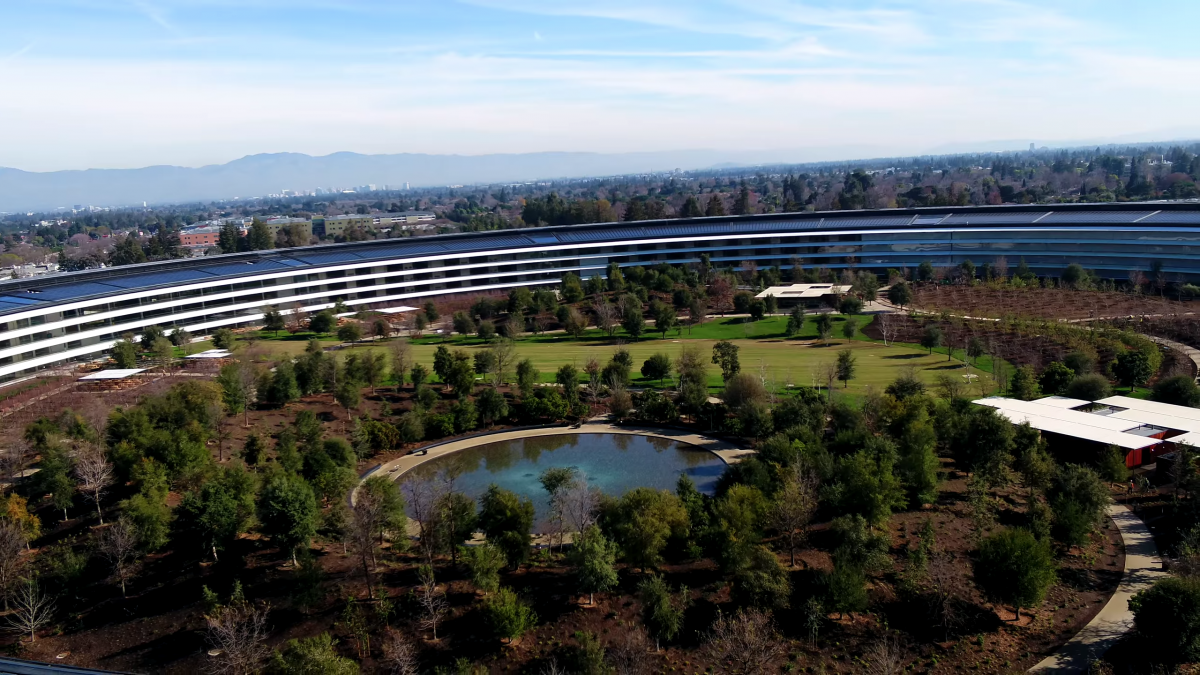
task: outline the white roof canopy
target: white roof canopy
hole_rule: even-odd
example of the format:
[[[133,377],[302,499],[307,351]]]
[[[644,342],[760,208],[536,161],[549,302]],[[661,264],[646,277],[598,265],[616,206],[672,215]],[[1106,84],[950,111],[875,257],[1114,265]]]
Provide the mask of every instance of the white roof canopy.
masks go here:
[[[1038,430],[1118,447],[1128,450],[1144,448],[1160,444],[1160,439],[1128,433],[1127,431],[1144,426],[1140,423],[1066,409],[1056,406],[999,397],[990,397],[974,401],[974,403],[995,408],[999,414],[1015,424],[1027,423]]]
[[[148,369],[107,369],[80,378],[80,380],[111,380],[124,379],[136,374],[146,371]]]
[[[851,288],[850,285],[824,284],[794,284],[787,286],[772,286],[759,293],[755,297],[761,299],[771,296],[784,299],[816,299],[826,295],[847,293]]]

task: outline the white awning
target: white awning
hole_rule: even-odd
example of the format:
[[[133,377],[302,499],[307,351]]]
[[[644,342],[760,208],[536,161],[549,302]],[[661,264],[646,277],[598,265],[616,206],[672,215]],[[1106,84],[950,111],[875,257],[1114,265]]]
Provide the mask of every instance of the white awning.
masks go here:
[[[86,380],[111,380],[124,379],[136,374],[146,371],[148,369],[109,369],[94,373],[80,378],[81,381]]]

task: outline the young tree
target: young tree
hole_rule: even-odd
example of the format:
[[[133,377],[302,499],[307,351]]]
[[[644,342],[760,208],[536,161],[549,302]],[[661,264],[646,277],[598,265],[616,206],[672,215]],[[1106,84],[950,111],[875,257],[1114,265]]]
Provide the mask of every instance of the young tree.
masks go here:
[[[788,337],[792,337],[802,332],[805,319],[805,311],[802,305],[798,304],[792,308],[789,314],[784,334]]]
[[[1013,528],[997,532],[980,541],[974,575],[976,582],[995,601],[1012,604],[1015,608],[1016,617],[1019,621],[1021,607],[1032,607],[1041,603],[1055,579],[1055,561],[1048,541],[1040,541],[1028,531],[1021,528]]]
[[[824,344],[828,345],[830,337],[832,333],[832,318],[828,312],[818,313],[815,319],[815,325],[819,337]]]
[[[263,329],[272,332],[277,336],[279,332],[286,329],[286,322],[281,312],[277,310],[274,306],[268,305],[263,308],[263,320],[264,322]]]
[[[100,524],[103,525],[103,519],[101,507],[101,501],[104,494],[113,480],[112,465],[108,462],[103,453],[97,450],[92,450],[81,455],[75,464],[75,474],[81,491],[95,504]]]
[[[529,606],[520,599],[514,591],[508,588],[500,588],[484,602],[484,613],[495,634],[503,640],[510,642],[520,637],[533,628],[537,621],[537,615]]]
[[[1180,663],[1193,663],[1200,660],[1200,577],[1174,577],[1168,576],[1158,581],[1152,586],[1139,592],[1130,599],[1129,608],[1133,613],[1134,623],[1139,639],[1145,647],[1144,653],[1148,662],[1173,666]]]
[[[856,358],[852,350],[848,349],[843,349],[838,352],[837,357],[837,378],[844,382],[844,388],[848,386],[848,381],[854,377],[856,368]]]
[[[316,532],[319,511],[313,490],[303,478],[297,475],[281,472],[272,476],[265,485],[259,498],[258,511],[263,530],[278,546],[280,551],[291,558],[293,565],[297,565],[297,551],[306,547]]]
[[[892,285],[888,290],[888,301],[901,308],[910,303],[912,299],[912,293],[911,288],[907,282],[902,281]]]
[[[1144,351],[1130,349],[1119,354],[1112,365],[1112,371],[1120,384],[1129,387],[1131,393],[1135,387],[1144,386],[1155,373],[1149,357]]]
[[[55,608],[55,601],[40,589],[36,581],[32,579],[26,579],[20,584],[12,599],[12,612],[8,618],[8,625],[15,632],[22,634],[28,634],[31,643],[36,641],[36,632],[50,624],[53,619]]]
[[[501,549],[489,543],[477,546],[460,547],[460,555],[467,568],[472,584],[480,591],[487,593],[495,592],[499,587],[499,573],[507,563],[506,557]]]
[[[641,369],[641,373],[644,378],[660,380],[660,387],[666,376],[670,375],[672,368],[672,363],[670,357],[662,353],[656,353],[645,361]]]
[[[787,544],[791,566],[796,567],[795,552],[806,536],[805,529],[811,520],[818,505],[819,483],[815,475],[804,470],[798,465],[782,474],[783,481],[773,501],[769,516],[771,525]]]
[[[270,672],[283,675],[359,675],[359,666],[354,660],[337,655],[336,643],[327,632],[315,637],[289,640],[282,652],[275,652],[270,665]]]
[[[9,610],[9,598],[14,586],[23,575],[28,565],[29,560],[24,554],[28,545],[28,540],[20,526],[6,519],[0,519],[0,595],[3,599],[5,611]]]
[[[716,343],[713,347],[712,363],[721,367],[723,381],[727,382],[740,372],[740,365],[738,356],[739,348],[738,346],[728,341],[723,340]]]
[[[533,502],[527,499],[522,500],[513,492],[491,485],[484,495],[480,497],[479,526],[490,541],[504,552],[511,568],[517,568],[528,559],[531,533],[534,516]]]
[[[419,675],[418,656],[415,648],[400,632],[389,629],[382,647],[383,655],[382,661],[392,675]]]
[[[933,350],[943,345],[943,335],[941,329],[935,325],[931,325],[926,327],[922,335],[920,345],[928,350],[931,355]]]
[[[638,591],[642,606],[642,621],[656,642],[656,650],[661,650],[661,642],[673,640],[682,628],[685,610],[691,602],[687,587],[681,587],[677,597],[673,596],[668,586],[660,575],[651,575],[639,584]]]
[[[100,533],[98,549],[109,562],[113,569],[113,577],[120,584],[123,597],[126,597],[126,582],[134,576],[138,553],[138,533],[133,523],[123,517]]]
[[[857,320],[852,317],[848,317],[843,324],[842,335],[848,340],[852,340],[858,333],[858,327]]]
[[[784,643],[775,630],[769,613],[758,609],[742,609],[732,616],[720,614],[713,626],[705,644],[706,651],[718,662],[732,662],[734,672],[758,675],[767,671],[771,662],[784,653]]]
[[[630,564],[643,569],[657,567],[662,561],[662,553],[669,539],[673,538],[680,539],[687,536],[689,523],[688,515],[677,497],[669,492],[643,488],[635,488],[624,495],[611,507],[607,515],[614,538],[620,546],[624,557]]]
[[[421,626],[431,631],[433,641],[437,641],[437,627],[450,609],[444,592],[437,586],[432,567],[428,565],[421,565],[418,570],[420,582],[417,598],[422,610]]]
[[[574,542],[569,555],[570,562],[574,566],[579,589],[589,595],[589,605],[594,605],[594,593],[607,591],[616,586],[618,579],[615,564],[617,549],[616,545],[606,539],[597,525],[591,525],[580,533]]]

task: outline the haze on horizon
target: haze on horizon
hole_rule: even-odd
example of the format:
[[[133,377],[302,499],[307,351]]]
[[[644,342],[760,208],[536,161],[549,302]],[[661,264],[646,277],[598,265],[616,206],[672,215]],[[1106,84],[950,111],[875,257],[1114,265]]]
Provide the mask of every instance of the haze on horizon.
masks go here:
[[[1200,137],[1200,126],[1190,114],[1200,103],[1200,88],[1188,85],[1200,65],[1191,32],[1200,20],[1200,4],[1151,0],[1136,7],[1110,0],[1037,3],[1020,0],[871,0],[850,4],[833,0],[470,0],[402,3],[372,0],[14,0],[0,5],[0,165],[32,171],[214,164],[261,152],[486,154],[550,151],[632,152],[707,149],[729,152],[794,150],[793,162],[984,148],[994,139],[1039,141],[1160,140]]]

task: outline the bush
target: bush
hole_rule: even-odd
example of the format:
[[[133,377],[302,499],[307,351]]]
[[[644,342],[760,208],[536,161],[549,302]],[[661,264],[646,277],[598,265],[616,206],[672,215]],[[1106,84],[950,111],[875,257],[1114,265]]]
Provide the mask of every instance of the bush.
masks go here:
[[[1111,396],[1112,390],[1108,381],[1103,375],[1092,373],[1075,377],[1066,388],[1065,395],[1069,397],[1092,401],[1099,400]]]
[[[1075,376],[1075,372],[1060,362],[1054,362],[1044,369],[1040,376],[1040,383],[1042,391],[1046,394],[1051,395],[1061,395],[1067,388]]]
[[[1111,497],[1097,473],[1089,468],[1073,464],[1067,464],[1060,468],[1053,480],[1047,494],[1048,501],[1054,513],[1054,536],[1065,544],[1076,546],[1085,542],[1088,534],[1100,523]]]
[[[752,402],[765,402],[768,396],[760,378],[749,373],[738,373],[727,380],[722,397],[725,403],[729,408],[734,409],[741,407],[743,403]]]
[[[1018,528],[999,531],[980,542],[975,569],[975,581],[994,600],[1014,605],[1019,619],[1021,607],[1033,607],[1039,605],[1055,579],[1055,561],[1048,542],[1039,540],[1027,530]]]
[[[1147,660],[1168,664],[1200,661],[1200,578],[1184,578],[1168,577],[1159,581],[1149,588],[1134,595],[1128,603],[1134,617],[1134,624],[1142,641],[1139,651],[1147,656]]]
[[[1178,375],[1160,381],[1154,385],[1150,398],[1154,401],[1170,404],[1192,407],[1200,407],[1200,388],[1190,376]]]
[[[787,570],[779,561],[774,552],[760,546],[755,548],[749,556],[748,562],[735,574],[731,590],[732,599],[740,604],[763,608],[787,608],[791,592],[791,585]]]
[[[522,601],[512,589],[506,588],[501,588],[484,603],[484,611],[489,624],[496,635],[502,639],[510,641],[517,639],[530,630],[536,624],[537,618],[536,614],[527,604]]]

